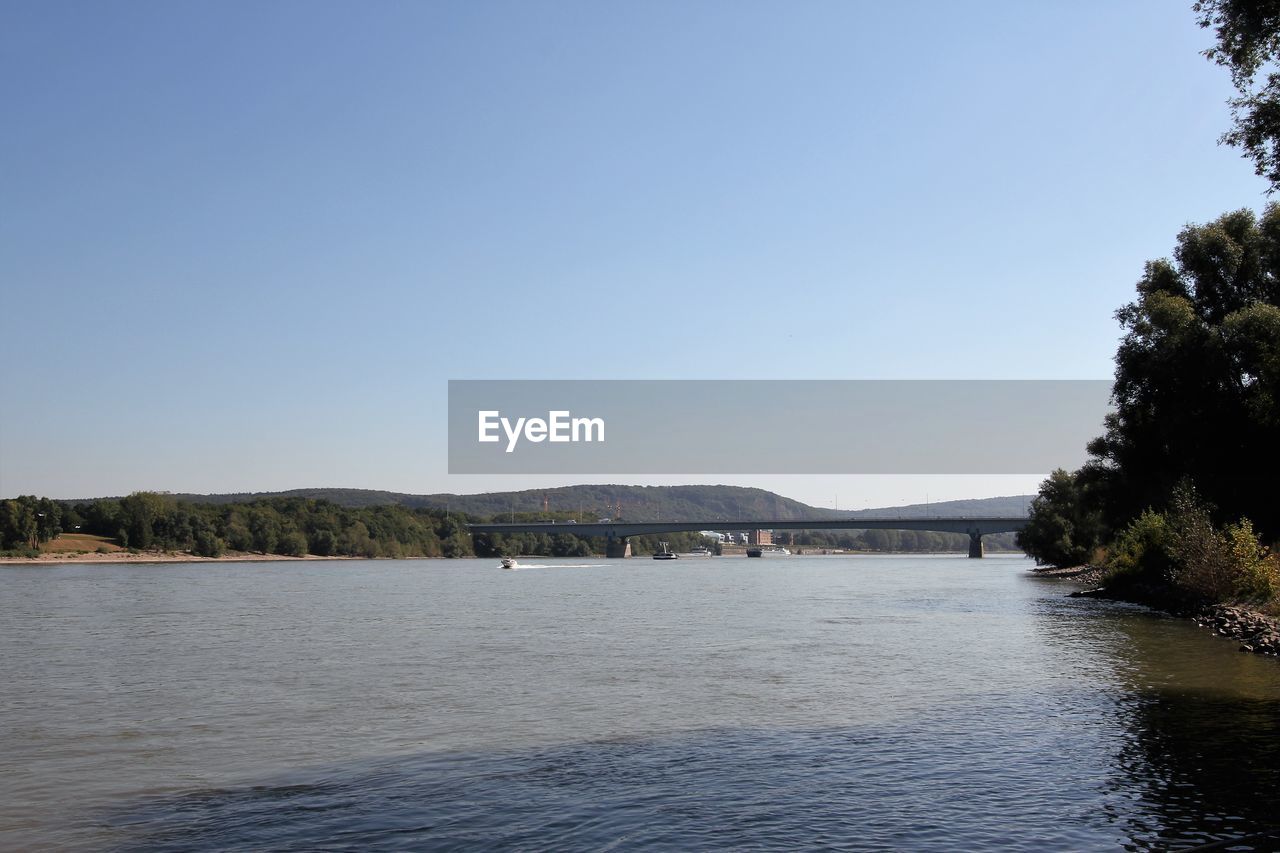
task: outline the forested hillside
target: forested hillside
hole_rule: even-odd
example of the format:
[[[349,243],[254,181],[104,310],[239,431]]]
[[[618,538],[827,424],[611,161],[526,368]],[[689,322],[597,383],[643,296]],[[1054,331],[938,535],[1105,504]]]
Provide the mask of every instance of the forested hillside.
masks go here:
[[[770,518],[779,520],[889,515],[896,517],[1026,515],[1032,496],[1024,495],[950,501],[853,511],[811,506],[762,489],[720,485],[648,486],[593,484],[542,489],[465,495],[453,494],[420,495],[373,490],[332,488],[299,489],[273,493],[200,494],[174,494],[175,499],[196,503],[236,503],[273,498],[301,498],[325,500],[344,507],[395,505],[413,508],[449,509],[476,517],[543,512],[544,498],[551,513],[564,513],[582,520],[619,516],[630,521],[683,518],[713,519]]]
[[[357,557],[457,557],[506,553],[579,556],[603,552],[604,540],[576,537],[569,530],[473,539],[464,526],[469,521],[495,520],[540,521],[593,520],[604,515],[635,521],[684,518],[701,521],[714,530],[718,520],[854,517],[860,514],[900,516],[1015,515],[1025,512],[1027,497],[998,498],[841,513],[815,508],[763,490],[725,486],[640,487],[630,486],[575,486],[552,490],[465,496],[417,496],[375,491],[331,489],[304,490],[274,495],[175,495],[141,492],[123,497],[70,502],[28,496],[0,502],[0,550],[30,556],[64,532],[97,535],[128,549],[186,551],[203,556],[217,556],[226,552]],[[909,551],[965,550],[968,540],[962,535],[914,531],[849,531],[786,531],[778,541],[810,549]],[[679,548],[701,544],[697,532],[632,539],[638,554],[653,549],[663,537]],[[1008,547],[1007,537],[988,537],[988,548]]]

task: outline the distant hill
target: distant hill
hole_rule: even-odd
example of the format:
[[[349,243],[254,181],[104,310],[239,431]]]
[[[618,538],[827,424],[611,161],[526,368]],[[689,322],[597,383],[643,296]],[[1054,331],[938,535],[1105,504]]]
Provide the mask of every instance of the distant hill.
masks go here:
[[[916,504],[885,508],[869,509],[840,514],[844,517],[850,517],[886,515],[905,518],[942,517],[1024,516],[1028,514],[1035,495],[1015,495],[976,499],[964,499],[924,504]]]
[[[727,519],[731,518],[820,519],[883,515],[906,517],[1003,516],[1026,515],[1033,495],[1007,496],[838,512],[829,508],[813,507],[766,490],[722,485],[650,486],[592,484],[509,492],[498,492],[469,495],[447,494],[418,495],[376,490],[333,488],[307,488],[276,492],[218,494],[174,494],[177,499],[192,502],[222,504],[280,497],[323,499],[347,507],[398,505],[410,508],[439,507],[481,518],[510,512],[535,513],[543,510],[544,495],[549,509],[554,512],[581,513],[584,518],[620,516],[631,521],[684,518]]]

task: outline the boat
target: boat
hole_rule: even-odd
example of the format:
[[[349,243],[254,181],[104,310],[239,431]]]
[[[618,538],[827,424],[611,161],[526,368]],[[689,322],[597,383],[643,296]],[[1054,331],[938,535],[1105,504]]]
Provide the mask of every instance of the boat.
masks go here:
[[[518,567],[518,564],[515,557],[503,557],[501,560],[501,567],[504,569],[514,569]]]
[[[694,547],[686,556],[695,557],[708,557],[713,556],[713,552],[704,546]]]
[[[660,542],[660,550],[653,554],[653,559],[658,560],[673,560],[678,559],[678,555],[670,551],[668,542]]]
[[[787,548],[780,546],[770,548],[750,547],[746,549],[746,556],[751,557],[758,558],[766,556],[788,556],[792,554]]]

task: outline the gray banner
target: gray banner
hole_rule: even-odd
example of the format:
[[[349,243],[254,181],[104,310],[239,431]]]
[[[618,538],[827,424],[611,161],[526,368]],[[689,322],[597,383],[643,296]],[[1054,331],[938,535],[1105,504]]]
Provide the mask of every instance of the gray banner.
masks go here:
[[[1085,443],[1101,433],[1109,404],[1111,380],[450,380],[449,385],[449,473],[455,474],[1042,474],[1058,467],[1074,468],[1086,459]]]

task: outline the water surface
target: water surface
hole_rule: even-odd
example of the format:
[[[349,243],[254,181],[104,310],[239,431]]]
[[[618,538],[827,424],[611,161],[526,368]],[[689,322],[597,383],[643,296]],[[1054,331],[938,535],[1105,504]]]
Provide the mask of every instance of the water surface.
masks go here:
[[[655,561],[545,560],[533,568],[502,572],[492,560],[86,565],[0,569],[0,755],[0,846],[129,849],[717,848],[956,849],[1167,849],[1244,835],[1270,827],[1280,780],[1280,666],[1185,623],[1125,605],[1064,597],[1070,587],[1026,575],[1030,563],[1014,558],[856,557]]]

